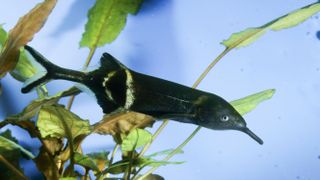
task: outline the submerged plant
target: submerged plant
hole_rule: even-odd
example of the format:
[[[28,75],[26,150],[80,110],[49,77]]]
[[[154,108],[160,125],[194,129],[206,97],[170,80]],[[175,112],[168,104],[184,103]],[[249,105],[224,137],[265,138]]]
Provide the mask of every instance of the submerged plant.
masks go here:
[[[169,122],[165,119],[153,135],[145,129],[154,123],[154,118],[174,118],[174,116],[160,116],[164,114],[150,113],[140,108],[128,108],[124,110],[116,111],[108,106],[105,101],[98,98],[99,104],[103,107],[105,114],[98,123],[93,124],[70,111],[74,98],[81,92],[76,86],[50,97],[45,84],[50,77],[44,74],[34,81],[36,76],[42,71],[32,63],[33,59],[46,59],[32,49],[26,46],[32,39],[37,32],[41,29],[57,2],[56,0],[45,0],[20,19],[14,28],[8,34],[0,25],[0,77],[4,77],[8,72],[17,80],[32,85],[28,90],[35,86],[39,97],[33,100],[21,113],[9,116],[0,122],[0,128],[9,125],[15,125],[27,131],[31,137],[39,139],[42,146],[36,156],[17,143],[9,130],[1,133],[0,140],[0,169],[5,169],[1,172],[0,177],[7,179],[27,179],[19,165],[20,154],[24,154],[23,158],[31,159],[46,179],[74,179],[79,178],[88,179],[91,170],[96,179],[107,179],[111,177],[127,179],[142,179],[149,178],[162,179],[162,177],[153,173],[159,166],[184,163],[169,161],[171,157],[182,152],[183,148],[196,134],[204,124],[191,122],[199,125],[184,142],[175,148],[161,151],[145,156],[146,151]],[[89,48],[90,52],[84,64],[84,70],[88,67],[97,48],[113,42],[124,28],[128,14],[137,14],[144,0],[96,0],[95,5],[88,11],[88,20],[79,46]],[[250,28],[232,35],[222,43],[226,48],[207,68],[194,84],[192,88],[196,88],[214,66],[228,53],[233,49],[248,46],[269,30],[277,31],[295,26],[304,21],[316,13],[320,11],[320,3],[314,3],[272,21],[260,27]],[[275,92],[273,88],[230,102],[230,108],[228,102],[218,101],[227,104],[223,109],[227,106],[241,116],[255,109],[259,103],[271,98]],[[84,155],[81,149],[81,144],[86,137],[94,133],[113,136],[115,143],[113,152],[95,152]],[[120,147],[122,160],[114,162],[115,156]],[[241,129],[261,143],[263,142],[248,130]],[[80,165],[84,170],[83,175],[75,170],[75,165]],[[58,102],[63,98],[69,98],[68,104],[64,106]],[[104,64],[106,69],[113,68],[111,62]],[[185,123],[190,121],[192,113],[188,112]],[[125,73],[133,73],[121,65]],[[223,120],[228,121],[231,117],[223,115]],[[65,71],[64,76],[71,75],[72,71]],[[166,156],[161,161],[155,158],[159,156]],[[197,91],[188,89],[189,95]],[[141,173],[144,169],[150,167],[148,171]],[[109,71],[111,78],[114,71]],[[199,111],[201,116],[205,112]],[[44,60],[44,64],[50,63]],[[175,88],[175,84],[169,87]],[[77,75],[82,76],[80,71]],[[49,68],[55,66],[50,64]],[[213,129],[218,126],[214,124]]]

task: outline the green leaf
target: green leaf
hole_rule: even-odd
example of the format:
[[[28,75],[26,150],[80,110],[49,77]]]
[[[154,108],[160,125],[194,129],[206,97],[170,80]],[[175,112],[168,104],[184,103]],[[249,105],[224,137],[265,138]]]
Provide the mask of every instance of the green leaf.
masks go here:
[[[145,145],[149,142],[150,142],[152,138],[152,134],[149,132],[145,130],[136,128],[137,129],[132,130],[129,134],[129,135],[124,138],[122,143],[121,146],[122,151],[126,152],[128,151],[132,151],[135,149]]]
[[[105,45],[106,43],[110,43],[114,41],[120,33],[125,26],[127,17],[129,13],[134,14],[138,11],[141,4],[142,4],[143,0],[96,0],[95,4],[90,10],[88,14],[88,21],[85,27],[85,31],[83,35],[80,43],[80,47],[94,48]]]
[[[22,168],[20,167],[19,162],[21,155],[19,147],[23,148],[17,144],[18,141],[11,135],[11,131],[10,130],[6,130],[5,132],[0,133],[0,155],[13,166],[15,167],[22,172]],[[0,179],[19,179],[22,177],[15,173],[5,165],[1,162],[0,163]]]
[[[37,70],[34,66],[30,61],[27,56],[23,48],[21,48],[20,53],[19,60],[14,70],[9,73],[16,79],[23,82],[27,79],[32,77],[32,76],[36,74]],[[1,25],[0,26],[0,50],[2,49],[2,45],[3,45],[8,36],[7,32],[3,29]]]
[[[269,30],[273,30],[276,31],[284,29],[293,27],[303,22],[313,15],[319,12],[320,10],[320,3],[315,3],[310,5],[309,5],[302,8],[294,11],[288,14],[274,20],[262,26],[254,28],[249,28],[243,31],[236,33],[232,34],[228,39],[223,41],[222,44],[226,46],[228,49],[245,47],[249,45],[255,41],[265,33]]]
[[[65,91],[60,92],[53,96],[49,97],[42,98],[32,101],[23,112],[24,112],[25,115],[28,115],[32,117],[35,115],[36,112],[37,114],[42,106],[56,104],[62,97],[66,97],[72,95],[80,93],[80,90],[74,87],[71,87],[71,88]]]
[[[231,102],[231,105],[242,115],[243,115],[251,111],[257,107],[260,103],[271,98],[274,94],[275,93],[275,89],[271,89],[267,90],[242,98]]]
[[[109,164],[108,156],[109,152],[96,152],[87,154],[85,154],[89,157],[95,162],[100,172]]]
[[[88,120],[84,120],[75,114],[67,110],[62,106],[54,105],[50,105],[52,106],[43,106],[40,111],[37,123],[37,127],[38,127],[42,137],[52,137],[61,138],[65,137],[68,138],[67,134],[69,133],[66,131],[70,131],[71,135],[73,139],[80,135],[85,135],[90,133],[91,131],[90,125]]]
[[[130,163],[130,160],[126,159],[127,160],[122,160],[114,163],[103,172],[104,173],[118,174],[123,173],[125,172]]]
[[[65,91],[59,93],[51,97],[42,98],[32,101],[21,113],[7,117],[5,120],[0,122],[0,128],[5,126],[9,124],[14,125],[16,125],[28,131],[32,137],[37,137],[39,134],[38,130],[35,125],[33,121],[29,120],[33,117],[38,113],[43,106],[56,104],[59,100],[60,98],[69,96],[80,92],[78,88],[73,87]]]
[[[222,44],[226,46],[226,47],[230,49],[235,48],[239,48],[247,46],[256,40],[264,34],[267,30],[268,29],[260,28],[249,28],[245,30],[237,33],[232,34],[228,39],[223,41]]]
[[[109,159],[107,158],[109,154],[109,152],[104,151],[102,152],[95,152],[89,153],[86,155],[93,159],[98,159],[105,160]]]
[[[3,46],[0,56],[0,76],[4,76],[8,72],[14,69],[19,59],[20,48],[22,47],[32,40],[35,34],[40,31],[56,4],[57,0],[46,0],[36,6],[26,14],[20,18],[16,24],[9,32],[8,37]]]
[[[144,180],[165,180],[163,177],[157,174],[151,174],[147,175],[147,176],[142,179]],[[142,177],[141,175],[138,175],[136,179],[138,179]]]
[[[156,167],[168,165],[175,164],[182,164],[185,162],[174,162],[170,161],[156,160],[151,158],[147,158],[143,157],[145,158],[140,158],[138,161],[138,163],[140,167],[147,166]]]
[[[3,28],[1,24],[0,27],[0,53],[2,48],[2,47],[4,43],[7,38],[7,33]],[[2,86],[0,81],[0,96],[2,93]],[[0,78],[1,80],[1,75]]]
[[[32,77],[37,73],[37,68],[30,62],[32,61],[26,54],[25,50],[22,48],[21,47],[20,53],[19,60],[17,64],[14,69],[10,73],[14,78],[22,82],[24,82],[28,79]]]
[[[11,117],[14,119],[14,118],[18,118],[20,120],[24,120],[29,119],[36,115],[40,110],[41,107],[43,106],[56,104],[62,97],[66,97],[72,95],[72,94],[76,94],[80,92],[77,88],[73,87],[65,91],[60,92],[53,96],[49,97],[41,98],[33,101],[19,114]]]
[[[173,152],[175,150],[173,149],[167,149],[169,150],[165,150],[158,152],[153,153],[144,157],[149,158],[157,156],[167,155]],[[183,152],[184,151],[180,149],[181,150],[175,153],[177,154],[182,154]]]
[[[4,43],[7,38],[7,36],[8,36],[6,31],[3,29],[2,25],[0,25],[0,50],[1,50]]]
[[[77,178],[75,177],[62,177],[64,178],[59,178],[59,180],[77,180]]]
[[[17,149],[24,153],[25,154],[32,159],[36,157],[32,154],[32,153],[25,149],[21,146],[15,142],[7,138],[2,136],[1,134],[0,136],[0,154],[4,154],[8,151],[11,151]],[[10,135],[12,138],[11,134],[10,132]]]
[[[185,162],[175,162],[159,160],[151,159],[153,158],[141,157],[143,158],[133,159],[132,166],[135,167],[146,167],[144,166],[156,167],[173,164],[181,164]],[[119,161],[112,164],[106,171],[107,172],[113,174],[119,174],[125,172],[130,163],[130,159],[126,159]]]
[[[92,158],[86,155],[81,154],[77,152],[74,155],[74,157],[75,163],[80,165],[86,168],[90,168],[92,170],[100,172],[98,171],[100,171],[97,165]]]
[[[275,22],[269,25],[270,28],[275,31],[293,27],[303,22],[312,16],[320,11],[320,3],[315,3],[310,5],[309,5],[297,10],[296,10],[289,14],[277,19]]]

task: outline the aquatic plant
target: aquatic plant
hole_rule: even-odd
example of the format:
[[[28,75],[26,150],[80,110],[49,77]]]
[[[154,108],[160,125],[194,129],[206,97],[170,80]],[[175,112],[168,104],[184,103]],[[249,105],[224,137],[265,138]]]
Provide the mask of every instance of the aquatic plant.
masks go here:
[[[89,120],[84,120],[70,110],[74,100],[81,91],[75,87],[60,92],[50,97],[45,84],[37,87],[38,98],[33,100],[21,113],[9,116],[0,122],[0,128],[9,125],[18,126],[28,132],[31,137],[39,139],[41,147],[36,156],[17,143],[16,139],[11,134],[10,130],[1,133],[0,140],[0,168],[6,170],[1,172],[0,177],[7,179],[27,179],[19,165],[19,159],[24,158],[34,162],[46,179],[75,179],[79,177],[86,179],[90,177],[88,172],[92,171],[96,179],[107,179],[111,177],[121,177],[125,179],[143,179],[150,178],[161,179],[161,176],[152,173],[161,166],[184,163],[169,161],[171,157],[182,152],[183,147],[197,134],[201,127],[197,127],[186,140],[175,148],[153,153],[149,155],[145,155],[150,146],[170,121],[165,119],[153,135],[145,129],[154,123],[153,117],[134,112],[123,112],[107,114],[97,123],[91,124]],[[40,31],[58,0],[45,0],[21,18],[14,28],[7,33],[0,25],[0,77],[3,78],[8,73],[18,81],[25,82],[40,72],[37,66],[31,63],[32,59],[24,50],[24,46],[33,39],[35,34]],[[96,0],[95,5],[88,11],[88,21],[79,46],[90,50],[83,67],[84,69],[88,67],[97,48],[113,42],[125,26],[128,14],[137,14],[144,0]],[[233,34],[221,43],[226,48],[207,68],[194,84],[192,88],[196,88],[214,66],[227,54],[234,49],[238,49],[250,45],[269,30],[276,31],[293,27],[309,18],[320,10],[320,3],[314,3],[269,22],[259,27],[251,28]],[[85,154],[81,151],[81,144],[86,137],[94,133],[113,136],[115,143],[113,152],[96,152]],[[272,97],[275,92],[273,88],[230,102],[242,116],[256,108],[258,104]],[[85,170],[82,175],[75,170],[75,165],[80,165]],[[121,160],[114,162],[115,155],[121,148]],[[61,98],[70,98],[66,106],[59,103]],[[140,173],[146,168],[151,168],[144,173]],[[158,156],[166,156],[159,161]]]

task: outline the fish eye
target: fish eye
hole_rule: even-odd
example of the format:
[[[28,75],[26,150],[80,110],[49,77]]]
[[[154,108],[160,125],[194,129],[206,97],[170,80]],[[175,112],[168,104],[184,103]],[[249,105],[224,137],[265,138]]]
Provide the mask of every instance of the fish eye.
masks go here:
[[[224,115],[219,119],[224,122],[225,122],[229,120],[229,116],[228,115]]]

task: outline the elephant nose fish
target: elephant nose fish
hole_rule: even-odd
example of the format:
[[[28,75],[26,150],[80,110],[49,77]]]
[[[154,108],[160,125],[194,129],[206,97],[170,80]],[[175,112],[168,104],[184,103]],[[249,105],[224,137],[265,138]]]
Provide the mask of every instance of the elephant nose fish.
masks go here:
[[[96,98],[104,113],[108,114],[119,109],[129,110],[146,114],[152,116],[157,119],[169,119],[180,122],[193,124],[215,130],[236,130],[244,132],[260,144],[264,142],[248,128],[244,119],[228,102],[219,96],[214,94],[194,89],[189,87],[165,80],[136,72],[128,68],[111,55],[107,53],[103,54],[100,60],[100,66],[98,69],[88,72],[77,71],[60,67],[52,63],[30,46],[25,46],[26,51],[33,57],[35,61],[45,68],[46,72],[43,76],[33,78],[25,84],[21,91],[27,93],[37,86],[45,83],[51,80],[60,79],[76,82],[85,86],[92,91]]]

